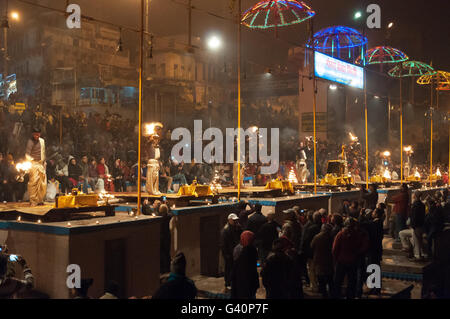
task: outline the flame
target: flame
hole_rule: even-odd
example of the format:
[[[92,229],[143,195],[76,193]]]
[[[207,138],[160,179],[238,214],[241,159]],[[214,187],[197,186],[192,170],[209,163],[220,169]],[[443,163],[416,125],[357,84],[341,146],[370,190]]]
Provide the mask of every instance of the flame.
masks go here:
[[[382,156],[388,157],[392,154],[388,151],[386,151],[382,153],[384,155]]]
[[[436,176],[441,177],[442,177],[439,167],[438,169],[437,167]]]
[[[421,176],[419,172],[418,173],[417,167],[414,174],[415,179],[416,178],[419,178],[420,180]]]
[[[388,169],[386,169],[383,175],[383,177],[387,179],[391,179],[391,174]]]
[[[412,147],[410,144],[409,146],[405,146],[404,148],[404,152],[408,153],[412,153],[413,152]]]
[[[145,124],[144,129],[145,135],[150,136],[156,134],[156,127],[161,127],[162,129],[163,125],[161,123],[157,122],[153,122],[151,123]]]
[[[358,137],[354,136],[350,131],[349,134],[351,141],[355,142],[358,141]]]
[[[30,161],[26,161],[24,162],[18,163],[16,164],[16,168],[18,171],[22,171],[27,172],[30,168],[31,170],[32,163]]]
[[[253,126],[251,127],[250,128],[253,133],[255,133],[258,129],[258,127],[257,126]]]
[[[292,183],[298,183],[298,180],[295,174],[293,166],[292,168],[291,166],[288,177],[288,181]]]

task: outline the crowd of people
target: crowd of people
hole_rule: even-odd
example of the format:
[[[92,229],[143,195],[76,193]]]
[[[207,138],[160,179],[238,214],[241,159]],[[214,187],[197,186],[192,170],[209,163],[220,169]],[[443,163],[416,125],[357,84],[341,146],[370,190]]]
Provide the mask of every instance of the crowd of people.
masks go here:
[[[21,114],[5,108],[0,108],[0,180],[0,202],[21,201],[26,190],[26,181],[16,179],[20,173],[16,169],[16,164],[24,160],[25,145],[31,131],[37,127],[46,143],[46,170],[48,183],[47,200],[53,200],[58,192],[65,193],[76,187],[85,192],[123,192],[135,190],[138,177],[137,148],[137,129],[132,121],[107,111],[102,115],[93,111],[88,115],[81,111],[71,113],[54,110],[42,110],[38,106],[27,109]],[[159,175],[161,192],[176,192],[180,185],[191,184],[194,180],[202,184],[210,184],[213,180],[225,186],[233,184],[232,164],[179,163],[171,159],[171,150],[176,141],[171,141],[171,129],[165,126],[160,142],[161,154]],[[305,181],[312,182],[314,169],[313,142],[311,138],[299,140],[288,134],[281,137],[279,171],[272,175],[261,175],[261,163],[253,164],[246,163],[244,170],[244,183],[251,181],[252,185],[263,186],[273,178],[288,179],[291,168],[297,169],[296,162],[302,158],[305,162],[308,177]],[[327,141],[317,140],[317,175],[319,179],[327,173],[327,160],[342,158],[342,145],[333,140]],[[349,173],[358,181],[365,179],[364,153],[359,142],[351,142],[345,146],[345,159],[347,160]],[[143,152],[141,174],[144,191],[147,177],[147,161],[146,152],[148,141],[143,142]],[[411,175],[417,170],[424,179],[430,171],[425,163],[411,167]],[[372,175],[379,173],[378,159],[371,162],[370,171]],[[399,176],[400,168],[388,163],[393,177]],[[448,182],[447,168],[442,166],[443,183]],[[63,128],[60,132],[60,122]]]
[[[227,223],[221,232],[221,249],[225,264],[225,291],[231,292],[231,298],[254,299],[261,281],[268,299],[293,299],[304,298],[304,286],[309,286],[312,292],[320,293],[323,298],[361,298],[363,294],[363,286],[367,278],[367,266],[372,264],[381,265],[383,252],[384,222],[386,215],[386,205],[378,202],[378,196],[375,186],[371,185],[368,191],[362,186],[359,201],[343,200],[342,206],[338,212],[330,214],[324,209],[316,211],[303,210],[296,206],[285,211],[285,218],[283,224],[278,224],[273,213],[264,216],[261,212],[261,206],[240,202],[236,212],[229,215]],[[434,259],[434,242],[443,230],[446,223],[450,223],[450,200],[447,190],[422,198],[421,191],[415,191],[410,205],[407,185],[405,183],[401,193],[390,200],[394,205],[392,235],[396,240],[401,241],[411,260],[419,262]],[[381,288],[373,288],[369,293],[380,294]],[[347,281],[345,295],[342,290],[345,277]]]

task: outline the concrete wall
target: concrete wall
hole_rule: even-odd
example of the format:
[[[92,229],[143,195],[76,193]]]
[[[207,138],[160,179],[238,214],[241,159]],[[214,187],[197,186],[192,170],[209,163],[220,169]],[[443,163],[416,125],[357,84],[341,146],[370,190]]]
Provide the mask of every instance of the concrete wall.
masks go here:
[[[68,275],[66,271],[68,264],[78,264],[81,269],[81,278],[93,278],[94,282],[89,291],[89,295],[94,298],[98,298],[104,293],[105,279],[105,249],[107,241],[118,239],[122,239],[124,243],[124,266],[123,270],[124,278],[124,297],[152,295],[159,287],[159,274],[160,260],[159,256],[160,218],[143,217],[139,220],[128,220],[124,217],[114,216],[99,219],[100,224],[96,225],[94,220],[71,221],[72,226],[67,228],[67,222],[37,224],[33,223],[0,221],[0,241],[7,244],[10,252],[24,256],[35,277],[36,290],[46,293],[53,299],[62,299],[69,298],[69,290],[66,284]]]
[[[40,291],[48,295],[52,298],[68,298],[68,290],[66,284],[67,275],[66,268],[69,263],[69,236],[52,234],[33,231],[13,230],[14,229],[5,230],[1,229],[0,232],[7,235],[6,245],[7,245],[10,253],[19,254],[25,258],[35,278],[36,290]],[[22,276],[22,272],[16,272],[17,276]]]
[[[105,281],[105,247],[106,241],[118,239],[123,239],[125,242],[125,280],[126,286],[124,290],[125,297],[135,296],[139,297],[151,295],[159,288],[160,258],[160,223],[151,223],[143,225],[130,225],[126,226],[100,230],[87,233],[71,235],[69,242],[70,249],[69,260],[71,264],[79,264],[82,270],[82,278],[94,278],[94,282],[89,291],[91,296],[98,297],[104,293]]]
[[[234,205],[226,204],[215,205],[196,207],[189,207],[172,210],[176,216],[171,220],[172,255],[173,257],[176,251],[181,251],[185,254],[187,261],[186,272],[188,276],[194,276],[210,272],[208,269],[217,269],[217,273],[208,275],[219,275],[223,270],[223,263],[219,246],[208,246],[208,240],[215,244],[220,236],[220,232],[227,221],[227,217],[232,211]],[[203,229],[202,218],[212,218],[212,222],[215,226],[209,229]],[[208,258],[207,262],[204,258]]]

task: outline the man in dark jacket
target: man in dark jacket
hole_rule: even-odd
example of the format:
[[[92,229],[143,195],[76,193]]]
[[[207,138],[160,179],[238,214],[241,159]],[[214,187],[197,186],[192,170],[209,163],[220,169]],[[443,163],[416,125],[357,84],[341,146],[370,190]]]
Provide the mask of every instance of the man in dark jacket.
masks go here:
[[[416,191],[413,195],[413,202],[411,208],[410,225],[413,230],[414,254],[416,258],[422,259],[423,243],[423,238],[425,222],[425,206],[421,200],[422,195],[420,191]]]
[[[432,197],[427,199],[428,212],[425,217],[425,225],[424,225],[428,243],[427,248],[428,256],[431,257],[433,256],[433,243],[439,233],[441,233],[444,228],[445,224],[445,218],[444,213],[442,207],[438,204],[436,202]]]
[[[193,281],[185,276],[186,264],[186,260],[184,254],[180,251],[174,258],[171,264],[171,272],[166,282],[163,283],[157,292],[153,295],[152,299],[167,299],[186,300],[195,299],[197,295],[197,289]]]
[[[392,197],[392,202],[395,203],[394,209],[395,219],[395,239],[399,242],[399,232],[407,228],[406,223],[408,217],[409,205],[409,197],[408,188],[407,184],[402,184],[401,191],[400,193]]]
[[[314,265],[312,261],[313,255],[311,247],[311,243],[315,235],[319,234],[321,227],[321,215],[317,210],[312,216],[312,221],[306,224],[303,230],[301,242],[301,251],[302,257],[306,260],[308,268],[308,276],[310,281],[310,285],[313,291],[318,291],[318,284],[314,269]]]
[[[319,287],[319,291],[322,295],[324,299],[334,292],[333,283],[333,265],[332,248],[333,240],[331,232],[331,225],[327,224],[323,224],[321,228],[321,232],[319,234],[315,235],[311,243],[311,248],[313,253],[313,257],[312,262],[314,267],[318,282]],[[329,290],[329,294],[327,291],[327,285]]]
[[[331,219],[331,224],[333,228],[332,227],[331,234],[332,239],[334,242],[334,239],[338,233],[342,230],[343,226],[343,219],[342,215],[338,214],[333,214],[332,218]]]
[[[280,226],[274,219],[275,215],[274,213],[269,213],[267,216],[267,221],[260,229],[256,237],[259,238],[259,256],[261,264],[263,264],[266,258],[271,251],[273,242],[279,237],[279,232],[281,231]]]
[[[378,202],[378,193],[376,189],[376,185],[375,184],[371,184],[369,185],[369,189],[368,193],[364,188],[361,188],[361,192],[360,196],[364,203],[363,207],[366,209],[374,210],[375,209]]]
[[[340,299],[343,280],[347,275],[347,299],[353,299],[356,293],[357,271],[358,261],[361,255],[365,253],[369,244],[367,238],[364,238],[357,229],[356,221],[349,217],[345,222],[345,227],[336,237],[333,244],[332,252],[335,263],[335,278],[334,282],[335,286],[335,297]]]
[[[240,244],[235,247],[234,254],[234,260],[231,277],[231,299],[256,299],[256,292],[259,287],[259,278],[257,268],[257,264],[258,256],[256,248],[254,246],[255,235],[250,231],[244,231],[241,235],[240,240]]]
[[[258,203],[254,205],[254,209],[255,213],[249,217],[246,230],[248,230],[256,234],[258,233],[261,226],[267,222],[267,218],[261,212],[262,208],[261,204]]]
[[[272,251],[264,262],[261,274],[263,284],[266,290],[266,299],[289,299],[289,294],[288,288],[289,284],[289,276],[293,262],[289,256],[285,254],[283,250],[284,246],[282,240],[276,239],[273,243]]]
[[[233,252],[235,247],[239,244],[240,240],[240,236],[242,231],[238,222],[238,216],[233,213],[228,216],[228,221],[221,233],[221,242],[220,240],[221,250],[225,264],[225,272],[224,276],[225,282],[225,291],[231,289],[231,275],[233,264]]]

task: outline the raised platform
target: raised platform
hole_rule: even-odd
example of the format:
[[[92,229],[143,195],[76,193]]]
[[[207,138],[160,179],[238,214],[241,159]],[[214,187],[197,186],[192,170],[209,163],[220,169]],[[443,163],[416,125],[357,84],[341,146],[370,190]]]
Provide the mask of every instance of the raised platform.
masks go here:
[[[383,275],[389,278],[418,281],[421,281],[424,271],[424,269],[432,263],[430,261],[418,262],[410,261],[406,253],[399,249],[395,242],[393,238],[387,237],[383,238],[383,259],[381,265]]]
[[[85,213],[88,213],[104,212],[105,217],[115,215],[115,206],[113,205],[80,207],[64,208],[55,208],[53,203],[45,203],[44,205],[36,206],[32,206],[28,203],[8,203],[6,204],[0,204],[0,219],[5,220],[15,220],[19,219],[25,221],[29,221],[36,222],[40,219],[40,222],[53,222],[86,218],[91,217]],[[92,217],[102,217],[97,215]]]

